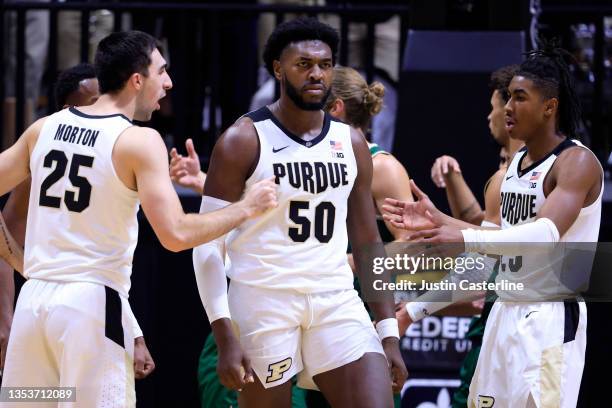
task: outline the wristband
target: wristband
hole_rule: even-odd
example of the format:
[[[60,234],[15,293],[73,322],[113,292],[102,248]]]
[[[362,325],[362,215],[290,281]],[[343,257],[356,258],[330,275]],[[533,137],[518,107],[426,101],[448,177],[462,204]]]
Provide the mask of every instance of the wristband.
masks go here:
[[[425,317],[430,315],[430,313],[426,307],[429,302],[420,302],[414,301],[416,302],[408,302],[405,306],[407,312],[413,322],[417,322]]]
[[[389,337],[394,337],[398,339],[400,338],[399,333],[399,329],[398,322],[396,318],[389,318],[379,321],[376,325],[376,330],[379,336],[379,339],[382,340]]]

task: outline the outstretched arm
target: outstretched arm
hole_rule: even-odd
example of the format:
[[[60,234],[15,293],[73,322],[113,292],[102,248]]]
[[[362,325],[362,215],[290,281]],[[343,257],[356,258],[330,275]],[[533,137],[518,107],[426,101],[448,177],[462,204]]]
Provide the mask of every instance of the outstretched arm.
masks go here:
[[[575,221],[582,208],[594,202],[601,192],[602,169],[594,155],[585,149],[573,148],[563,152],[545,180],[550,184],[550,191],[534,222],[516,226],[502,230],[490,230],[458,221],[439,212],[423,192],[417,189],[418,204],[407,204],[388,199],[385,208],[385,217],[399,226],[409,225],[419,221],[423,227],[410,237],[429,243],[457,242],[464,243],[466,251],[503,255],[519,255],[527,253],[539,253],[543,250],[547,250],[549,245],[530,245],[525,243],[525,237],[529,237],[529,241],[550,244],[556,243],[567,231]]]
[[[460,231],[467,250],[485,251],[488,253],[514,255],[548,248],[546,246],[522,245],[518,246],[510,244],[524,241],[524,237],[529,237],[529,242],[556,243],[566,233],[577,218],[582,208],[592,204],[600,194],[602,186],[602,169],[594,155],[586,149],[580,148],[573,148],[565,151],[558,159],[548,176],[551,189],[534,222],[496,231],[478,231],[471,229]]]
[[[117,142],[114,154],[114,163],[124,170],[123,163],[130,167],[127,185],[137,189],[143,210],[163,246],[172,251],[179,251],[191,248],[221,236],[237,226],[247,219],[258,215],[276,205],[276,187],[271,181],[267,180],[257,184],[238,202],[221,210],[205,214],[185,214],[170,180],[167,151],[159,134],[153,129],[134,127],[127,129]],[[131,172],[132,180],[128,180]]]

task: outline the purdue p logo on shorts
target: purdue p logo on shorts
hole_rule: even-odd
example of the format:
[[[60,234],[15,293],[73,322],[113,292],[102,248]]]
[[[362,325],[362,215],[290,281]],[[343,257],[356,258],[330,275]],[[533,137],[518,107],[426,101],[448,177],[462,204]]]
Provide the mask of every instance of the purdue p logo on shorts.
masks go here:
[[[494,406],[495,401],[494,397],[489,396],[479,395],[478,398],[478,408],[490,408]]]
[[[284,373],[289,370],[292,364],[292,359],[293,358],[289,357],[285,359],[275,363],[270,364],[268,368],[269,375],[266,379],[266,383],[269,383],[277,381],[283,378]]]

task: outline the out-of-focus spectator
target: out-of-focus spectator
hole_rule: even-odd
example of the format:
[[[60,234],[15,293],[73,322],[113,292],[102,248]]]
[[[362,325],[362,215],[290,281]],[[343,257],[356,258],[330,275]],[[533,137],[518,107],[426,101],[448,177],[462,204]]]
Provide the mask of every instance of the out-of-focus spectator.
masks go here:
[[[30,10],[25,13],[25,83],[24,126],[28,125],[34,121],[35,104],[38,98],[47,55],[49,36],[49,12],[45,10]],[[16,136],[16,122],[17,64],[17,12],[6,12],[4,16],[4,26],[5,54],[3,58],[5,66],[5,98],[3,102],[3,127],[2,151],[14,143]],[[45,3],[50,0],[34,0],[34,2]]]

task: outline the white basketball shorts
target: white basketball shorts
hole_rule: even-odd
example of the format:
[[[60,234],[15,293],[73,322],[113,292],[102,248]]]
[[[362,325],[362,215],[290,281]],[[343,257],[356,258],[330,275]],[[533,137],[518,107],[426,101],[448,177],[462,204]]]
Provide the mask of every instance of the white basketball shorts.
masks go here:
[[[521,408],[525,407],[550,408],[576,408],[585,358],[587,313],[585,303],[576,300],[566,301],[533,303],[503,302],[498,300],[493,306],[486,325],[482,346],[474,376],[471,383],[468,403],[468,407]]]
[[[1,387],[76,387],[76,402],[39,402],[30,404],[37,407],[120,408],[135,406],[134,372],[133,365],[134,339],[128,300],[120,296],[115,290],[98,284],[78,282],[55,282],[32,279],[24,284],[19,296],[11,329]],[[13,407],[22,408],[29,405],[22,402],[1,402],[0,407],[4,408]]]
[[[303,388],[317,389],[312,377],[356,361],[368,352],[384,353],[380,340],[362,301],[354,289],[310,294],[306,294],[295,291],[263,288],[251,286],[232,281],[229,290],[229,303],[232,319],[237,328],[241,346],[250,359],[254,371],[265,388],[281,385],[298,373],[298,385]]]

